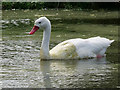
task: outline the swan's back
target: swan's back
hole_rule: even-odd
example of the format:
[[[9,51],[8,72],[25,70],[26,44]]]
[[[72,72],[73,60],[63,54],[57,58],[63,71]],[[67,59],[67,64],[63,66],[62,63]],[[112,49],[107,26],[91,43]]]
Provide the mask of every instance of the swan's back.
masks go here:
[[[62,59],[68,58],[68,57],[72,59],[83,58],[93,57],[97,57],[97,55],[101,55],[103,56],[106,51],[107,47],[111,46],[109,45],[115,40],[110,40],[106,38],[96,37],[92,37],[94,38],[82,39],[80,38],[67,40],[59,44],[53,48],[50,52],[51,56],[52,55],[54,54],[53,58],[55,56],[57,57],[58,56],[62,57]]]

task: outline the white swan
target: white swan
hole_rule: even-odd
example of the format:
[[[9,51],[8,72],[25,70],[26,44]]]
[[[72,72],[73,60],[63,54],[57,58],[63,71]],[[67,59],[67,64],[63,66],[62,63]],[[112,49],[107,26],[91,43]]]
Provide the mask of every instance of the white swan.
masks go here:
[[[44,30],[43,34],[43,38],[40,51],[40,58],[43,59],[78,59],[83,58],[96,57],[100,57],[104,56],[104,52],[105,53],[108,46],[110,46],[110,44],[115,40],[111,40],[104,38],[102,38],[98,36],[99,37],[94,37],[86,39],[82,39],[80,38],[67,40],[62,42],[49,51],[49,43],[51,32],[51,24],[49,20],[45,17],[42,17],[38,19],[35,22],[35,24],[33,28],[30,32],[29,34],[34,34],[39,28],[43,28]]]

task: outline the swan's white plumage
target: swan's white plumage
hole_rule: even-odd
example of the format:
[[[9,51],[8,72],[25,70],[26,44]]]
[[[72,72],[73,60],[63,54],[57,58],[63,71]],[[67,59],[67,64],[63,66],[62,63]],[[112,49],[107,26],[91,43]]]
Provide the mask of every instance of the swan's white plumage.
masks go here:
[[[72,43],[68,41],[65,41],[61,43],[56,46],[52,49],[51,48],[50,53],[51,59],[73,59],[78,58],[78,54],[77,54],[75,45]]]
[[[35,26],[40,27],[38,28],[42,28],[44,29],[43,40],[41,46],[40,55],[41,59],[75,59],[84,58],[93,57],[97,57],[97,55],[103,56],[105,54],[106,50],[114,40],[110,40],[106,38],[104,38],[97,36],[99,37],[94,37],[86,39],[82,39],[80,38],[67,40],[62,42],[49,51],[49,43],[51,31],[51,24],[49,20],[45,17],[42,17],[38,19],[35,22]],[[34,30],[33,28],[30,34],[33,34]]]
[[[113,41],[114,40],[110,40],[105,38],[97,37],[92,37],[94,38],[83,39],[79,39],[81,38],[67,40],[61,43],[56,46],[51,50],[50,49],[50,53],[54,58],[56,55],[56,58],[63,59],[69,58],[74,59],[81,58],[96,57],[98,55],[104,56],[103,55],[105,54],[106,50],[110,45]]]

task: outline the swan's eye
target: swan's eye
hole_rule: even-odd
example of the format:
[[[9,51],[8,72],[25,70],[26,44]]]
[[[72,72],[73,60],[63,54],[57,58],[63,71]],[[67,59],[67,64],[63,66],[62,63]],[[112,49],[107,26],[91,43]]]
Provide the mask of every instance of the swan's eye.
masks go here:
[[[41,24],[41,22],[37,22],[40,24]]]

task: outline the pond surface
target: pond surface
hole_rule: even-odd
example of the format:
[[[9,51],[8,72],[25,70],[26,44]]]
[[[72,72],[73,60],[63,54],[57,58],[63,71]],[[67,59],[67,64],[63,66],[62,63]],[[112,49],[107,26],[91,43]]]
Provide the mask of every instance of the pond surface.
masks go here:
[[[2,21],[2,39],[1,43],[2,51],[1,57],[2,56],[1,64],[2,68],[1,72],[2,80],[2,88],[54,88],[52,87],[59,88],[115,88],[119,87],[118,78],[118,67],[120,66],[118,62],[118,58],[119,54],[118,49],[118,27],[117,18],[117,12],[113,11],[114,12],[92,11],[88,12],[84,11],[77,11],[61,10],[59,11],[55,10],[43,11],[39,11],[40,13],[37,12],[37,10],[17,10],[13,11],[7,10],[9,11],[3,11]],[[45,15],[51,20],[52,24],[52,31],[50,45],[50,49],[52,48],[59,43],[65,40],[73,38],[88,38],[92,37],[97,36],[105,37],[110,39],[114,39],[115,41],[108,49],[106,53],[108,55],[107,56],[99,59],[95,58],[91,59],[77,60],[56,60],[40,61],[40,48],[42,37],[42,30],[38,31],[33,35],[28,35],[28,32],[32,29],[34,20],[39,17]],[[114,23],[108,20],[112,18],[114,22]],[[102,20],[106,22],[102,24]],[[32,13],[34,13],[34,16],[32,16]],[[14,16],[11,14],[15,14]]]

